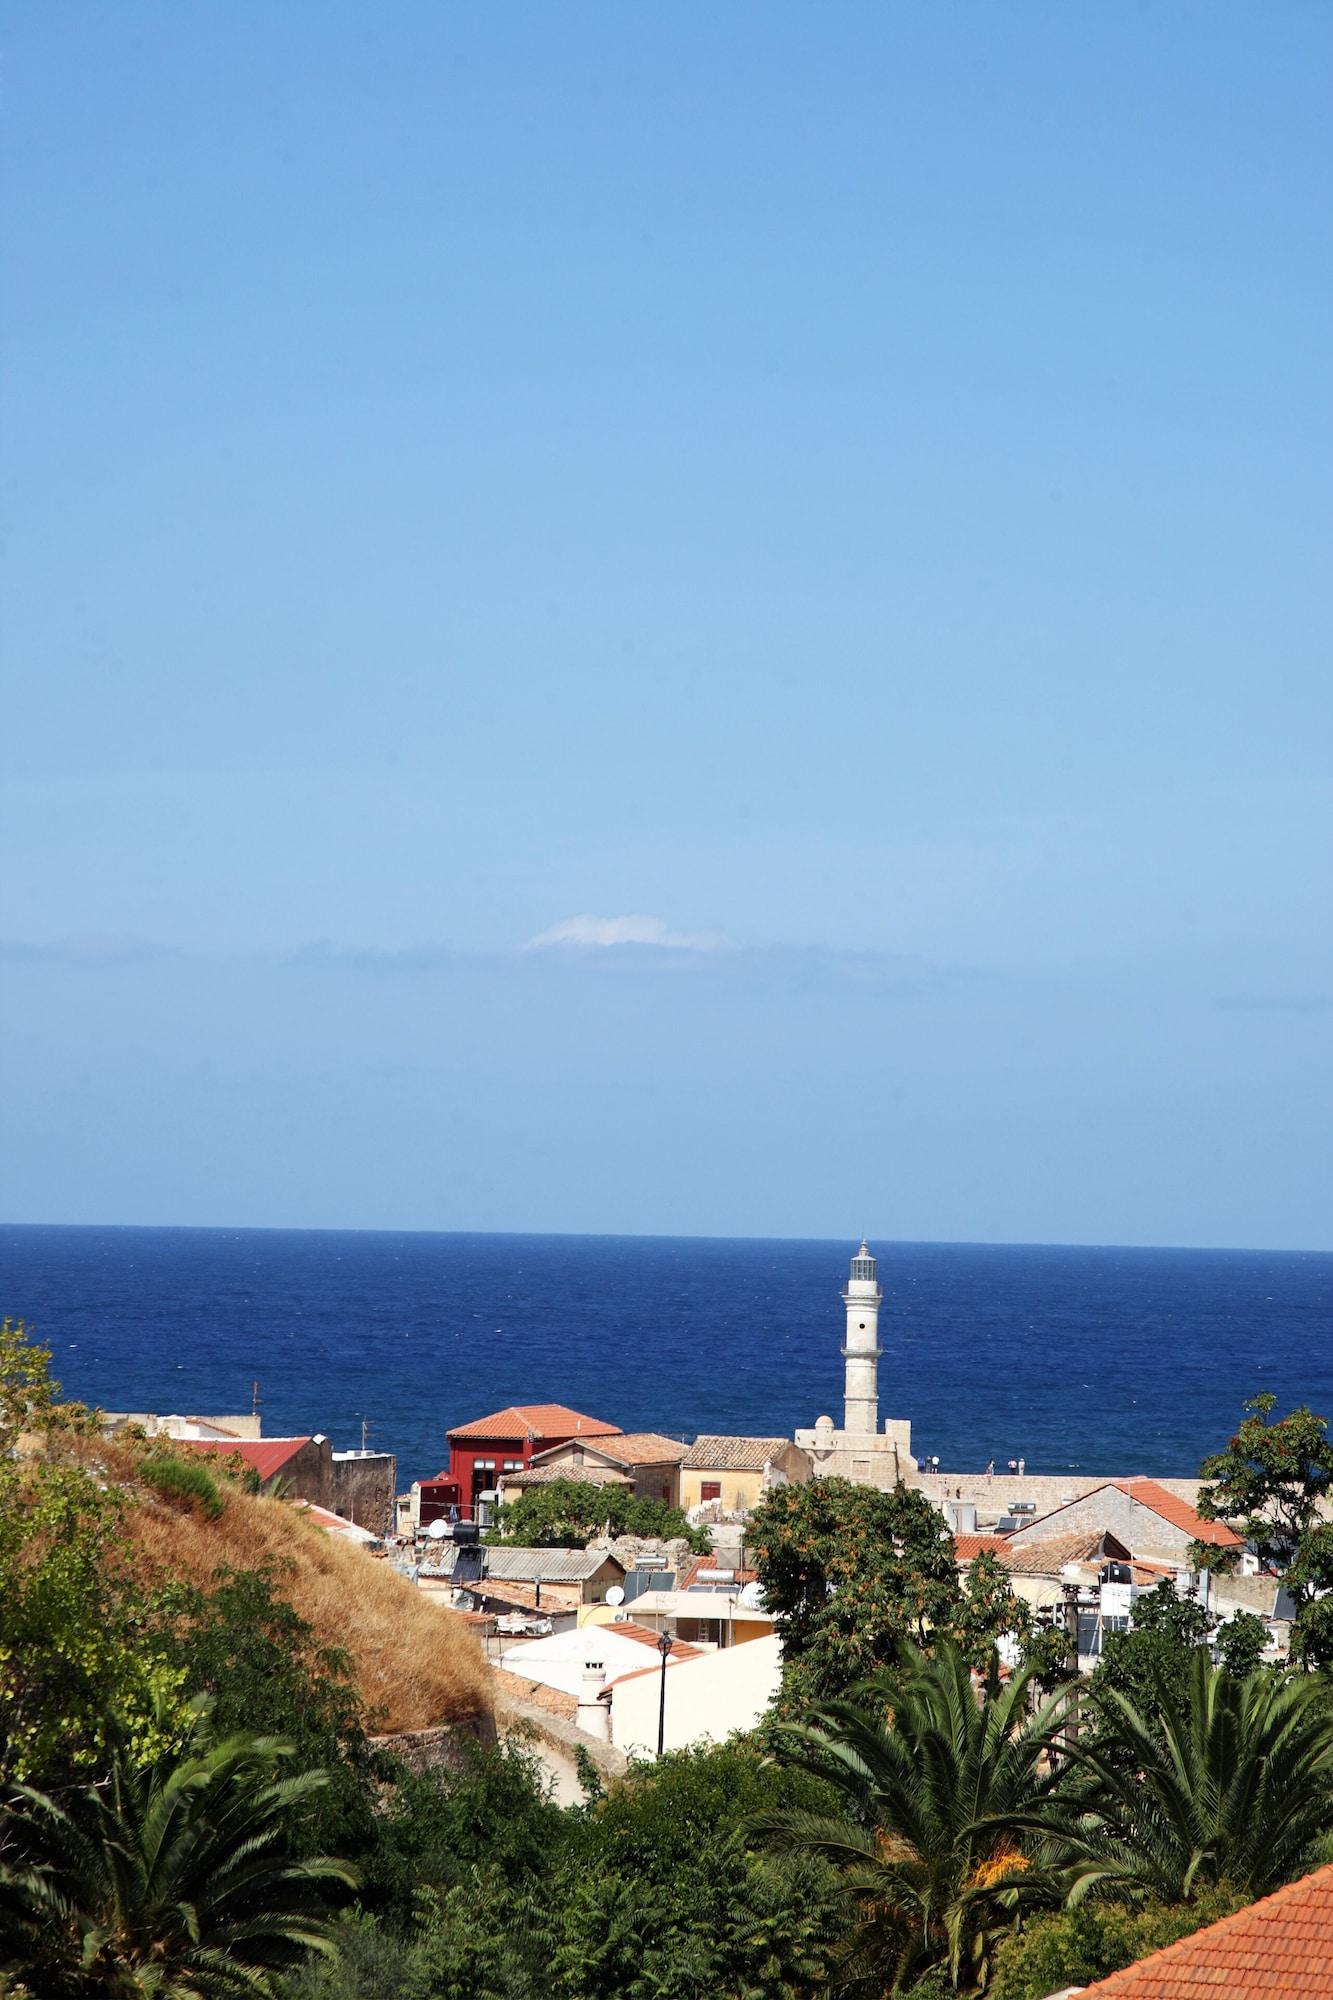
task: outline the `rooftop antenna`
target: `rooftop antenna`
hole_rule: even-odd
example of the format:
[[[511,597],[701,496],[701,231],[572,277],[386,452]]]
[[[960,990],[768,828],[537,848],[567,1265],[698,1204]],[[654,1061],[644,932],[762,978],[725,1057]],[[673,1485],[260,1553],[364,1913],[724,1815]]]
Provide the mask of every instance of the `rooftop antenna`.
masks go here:
[[[251,1416],[258,1416],[261,1404],[260,1383],[258,1379],[254,1379],[251,1384],[252,1394]]]
[[[369,1432],[373,1426],[371,1420],[363,1416],[361,1423],[361,1449],[363,1453],[367,1450],[367,1441]]]

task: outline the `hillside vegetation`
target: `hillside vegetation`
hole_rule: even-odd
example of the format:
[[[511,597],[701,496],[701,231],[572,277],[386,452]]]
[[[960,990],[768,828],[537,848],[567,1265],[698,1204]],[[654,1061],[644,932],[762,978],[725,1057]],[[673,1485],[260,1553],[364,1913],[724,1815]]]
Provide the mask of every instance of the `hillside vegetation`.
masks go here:
[[[206,1591],[220,1569],[250,1571],[277,1565],[276,1590],[311,1627],[320,1645],[345,1651],[371,1726],[389,1733],[464,1722],[489,1714],[492,1705],[489,1676],[475,1638],[462,1620],[426,1599],[384,1563],[321,1529],[288,1502],[254,1495],[225,1480],[218,1481],[224,1504],[215,1519],[202,1501],[175,1501],[136,1477],[132,1462],[121,1467],[136,1500],[125,1514],[125,1532],[145,1583],[182,1580]]]

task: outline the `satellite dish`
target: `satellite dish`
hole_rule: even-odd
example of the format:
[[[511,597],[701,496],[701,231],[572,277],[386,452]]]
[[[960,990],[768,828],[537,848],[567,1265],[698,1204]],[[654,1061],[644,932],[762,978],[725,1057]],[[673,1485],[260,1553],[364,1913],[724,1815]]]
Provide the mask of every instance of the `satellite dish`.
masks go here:
[[[752,1581],[744,1586],[739,1595],[739,1604],[745,1609],[758,1612],[765,1610],[765,1602],[762,1588],[758,1582]]]
[[[431,1539],[438,1541],[448,1536],[449,1532],[449,1524],[443,1520],[437,1519],[428,1525],[426,1532]]]
[[[607,1604],[617,1607],[623,1604],[625,1600],[625,1593],[623,1588],[617,1584],[607,1590],[605,1601]]]

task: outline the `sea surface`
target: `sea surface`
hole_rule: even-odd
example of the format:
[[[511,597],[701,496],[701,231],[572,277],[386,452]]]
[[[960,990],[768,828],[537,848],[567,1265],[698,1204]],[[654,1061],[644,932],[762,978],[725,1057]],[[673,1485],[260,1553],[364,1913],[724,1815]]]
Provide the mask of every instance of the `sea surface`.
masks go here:
[[[111,1409],[189,1414],[249,1411],[256,1381],[267,1435],[325,1432],[339,1449],[368,1442],[398,1454],[401,1486],[443,1465],[446,1428],[513,1402],[560,1401],[629,1429],[786,1435],[827,1411],[840,1420],[844,1284],[852,1242],[0,1226],[0,1313],[27,1320],[49,1348],[66,1394]],[[1022,1455],[1029,1470],[1187,1475],[1234,1430],[1244,1400],[1263,1388],[1333,1417],[1333,1254],[877,1243],[882,1288],[880,1414],[911,1418],[915,1452],[939,1454],[943,1470],[976,1469]]]

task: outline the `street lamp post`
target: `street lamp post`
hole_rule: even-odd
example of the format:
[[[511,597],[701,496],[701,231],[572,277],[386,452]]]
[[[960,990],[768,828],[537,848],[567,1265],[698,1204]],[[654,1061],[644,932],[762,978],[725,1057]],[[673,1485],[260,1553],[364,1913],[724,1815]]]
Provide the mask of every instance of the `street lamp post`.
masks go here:
[[[664,1630],[660,1633],[657,1644],[661,1659],[661,1670],[659,1704],[659,1720],[657,1754],[660,1759],[664,1753],[665,1735],[665,1702],[667,1665],[673,1642],[670,1634]]]

